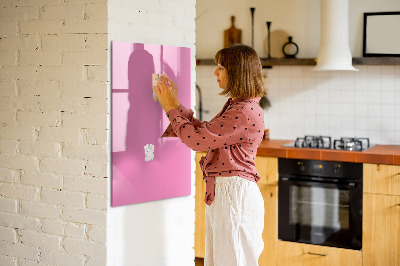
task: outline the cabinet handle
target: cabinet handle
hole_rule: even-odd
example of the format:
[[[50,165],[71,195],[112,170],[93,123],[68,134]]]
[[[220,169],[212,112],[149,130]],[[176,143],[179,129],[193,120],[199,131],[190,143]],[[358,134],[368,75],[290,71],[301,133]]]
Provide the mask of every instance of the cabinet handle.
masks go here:
[[[308,254],[313,255],[324,256],[328,256],[328,254],[322,254],[318,253],[308,252]]]
[[[397,206],[400,206],[400,204],[397,204]]]

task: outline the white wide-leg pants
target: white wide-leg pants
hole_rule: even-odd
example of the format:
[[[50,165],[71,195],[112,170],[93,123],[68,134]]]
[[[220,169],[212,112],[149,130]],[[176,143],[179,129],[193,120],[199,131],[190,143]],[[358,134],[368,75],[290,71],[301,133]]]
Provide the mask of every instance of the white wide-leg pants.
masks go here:
[[[215,177],[215,197],[213,202],[210,206],[206,205],[205,216],[206,233],[205,256],[205,266],[258,266],[258,259],[264,247],[262,236],[264,225],[264,202],[259,188],[256,183],[237,176],[231,177]]]

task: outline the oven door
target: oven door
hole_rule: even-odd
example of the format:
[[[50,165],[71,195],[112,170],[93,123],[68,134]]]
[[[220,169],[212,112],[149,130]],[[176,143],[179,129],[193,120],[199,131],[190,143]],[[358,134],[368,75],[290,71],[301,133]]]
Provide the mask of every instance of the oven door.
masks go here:
[[[284,177],[280,176],[279,182],[278,221],[278,238],[282,240],[336,247],[360,250],[362,246],[362,181],[356,182],[345,182],[332,179],[328,181],[313,177]]]

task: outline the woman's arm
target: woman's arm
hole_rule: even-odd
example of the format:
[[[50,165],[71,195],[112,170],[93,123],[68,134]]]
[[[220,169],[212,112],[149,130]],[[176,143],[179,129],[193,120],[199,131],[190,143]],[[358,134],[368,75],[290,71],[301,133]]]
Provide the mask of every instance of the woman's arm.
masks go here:
[[[232,108],[233,109],[226,110],[223,115],[209,122],[204,122],[196,127],[186,118],[181,115],[176,109],[172,109],[167,112],[167,116],[171,122],[173,131],[182,141],[188,147],[195,151],[205,151],[209,149],[214,149],[228,146],[233,144],[247,141],[244,137],[248,131],[247,124],[248,118],[246,113]]]

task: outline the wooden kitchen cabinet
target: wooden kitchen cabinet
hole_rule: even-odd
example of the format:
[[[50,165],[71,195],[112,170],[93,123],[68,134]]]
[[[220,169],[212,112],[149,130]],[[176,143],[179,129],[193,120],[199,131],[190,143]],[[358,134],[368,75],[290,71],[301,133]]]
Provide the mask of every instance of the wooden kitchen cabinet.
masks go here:
[[[364,192],[363,197],[363,266],[381,265],[400,266],[400,166],[393,165],[373,164],[364,164],[363,169],[364,182],[363,187]]]
[[[278,190],[278,186],[259,185],[260,190],[262,194],[264,201],[264,207],[265,211],[264,218],[264,228],[263,233],[264,249],[259,259],[259,266],[267,266],[276,265],[276,254],[277,232],[277,221]]]
[[[278,175],[278,162],[277,158],[257,156],[255,160],[257,170],[261,177],[258,183],[261,192],[264,199],[264,207],[265,209],[263,238],[264,242],[264,249],[259,259],[259,266],[275,265],[276,261],[275,257],[276,253],[277,231],[277,209],[278,199],[277,195],[278,191],[277,185]],[[195,157],[196,163],[196,179],[195,183],[196,187],[195,200],[195,257],[204,258],[205,254],[205,205],[204,201],[205,189],[205,183],[203,180],[203,174],[199,166],[199,159],[207,154],[204,152],[197,152]]]
[[[363,197],[364,210],[363,215],[363,266],[376,265],[400,266],[400,196],[373,194],[365,193]]]
[[[361,251],[346,249],[330,247],[315,245],[291,242],[283,241],[277,241],[277,266],[348,266],[362,266],[362,253]]]
[[[196,189],[195,194],[195,257],[204,258],[205,254],[205,205],[204,198],[206,189],[202,171],[200,168],[199,163],[201,157],[206,155],[206,152],[197,152],[195,156],[196,165],[196,169],[195,173],[196,177],[195,184]]]
[[[369,164],[365,163],[363,166],[363,193],[373,193],[389,195],[400,195],[400,166],[395,165],[373,164]]]

